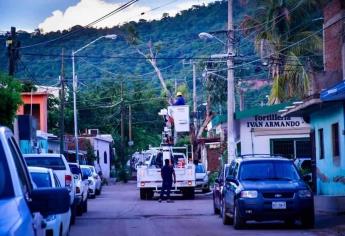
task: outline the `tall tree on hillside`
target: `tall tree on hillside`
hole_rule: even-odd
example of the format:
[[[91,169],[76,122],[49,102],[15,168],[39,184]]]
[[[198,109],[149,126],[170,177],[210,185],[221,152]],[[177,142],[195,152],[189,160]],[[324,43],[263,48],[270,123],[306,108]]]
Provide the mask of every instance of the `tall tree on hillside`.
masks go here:
[[[161,49],[161,42],[155,42],[155,43],[150,40],[147,43],[147,49],[140,49],[138,45],[141,43],[139,35],[135,28],[132,24],[128,24],[127,28],[127,32],[128,34],[127,39],[130,45],[134,46],[137,52],[145,58],[147,59],[147,60],[151,65],[154,69],[160,82],[164,92],[165,92],[168,98],[171,98],[171,93],[168,89],[166,83],[160,70],[157,64],[157,56]]]
[[[270,103],[278,103],[292,97],[304,97],[308,92],[309,88],[308,61],[305,56],[311,56],[321,52],[322,48],[322,41],[320,35],[322,33],[317,33],[321,26],[320,22],[315,22],[316,13],[320,13],[320,7],[323,1],[313,0],[283,0],[279,1],[271,0],[258,0],[247,4],[254,4],[256,11],[254,16],[245,16],[241,24],[241,28],[246,35],[253,33],[255,36],[255,48],[264,63],[269,65],[269,69],[270,75],[273,80],[273,84],[270,97]]]
[[[17,110],[19,106],[22,102],[21,98],[20,93],[22,89],[21,84],[16,80],[11,77],[8,76],[3,73],[0,73],[0,125],[8,126],[8,127],[12,126],[13,120],[15,116]]]

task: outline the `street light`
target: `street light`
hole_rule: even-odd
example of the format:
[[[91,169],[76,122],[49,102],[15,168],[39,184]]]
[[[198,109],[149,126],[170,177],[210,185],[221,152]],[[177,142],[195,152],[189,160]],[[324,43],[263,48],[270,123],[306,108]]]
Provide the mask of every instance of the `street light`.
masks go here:
[[[224,45],[227,46],[226,42],[225,42],[214,35],[211,34],[206,32],[200,32],[202,33],[198,33],[200,34],[198,35],[200,39],[206,40],[211,39],[215,39]]]
[[[75,54],[81,51],[97,41],[103,38],[115,40],[117,37],[118,36],[114,34],[110,34],[108,35],[100,36],[94,40],[75,51],[73,49],[72,52],[72,68],[73,88],[73,99],[74,119],[74,126],[75,146],[75,150],[76,160],[79,164],[79,158],[78,154],[79,150],[78,139],[78,132],[77,113],[76,102],[77,82],[77,78],[75,72]]]

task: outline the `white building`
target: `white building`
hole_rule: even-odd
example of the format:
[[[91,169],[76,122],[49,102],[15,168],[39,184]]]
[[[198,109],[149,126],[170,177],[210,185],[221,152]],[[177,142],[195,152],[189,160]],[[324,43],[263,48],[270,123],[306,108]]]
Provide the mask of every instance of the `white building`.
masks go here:
[[[112,150],[113,139],[111,135],[95,135],[97,136],[91,138],[91,144],[93,147],[95,152],[96,160],[94,164],[95,167],[97,172],[102,171],[103,175],[105,178],[109,178],[110,176],[111,162],[111,158],[115,157],[114,156],[113,149]]]
[[[310,126],[300,117],[283,117],[278,114],[279,110],[284,108],[287,104],[278,104],[276,105],[259,107],[240,112],[236,112],[236,118],[239,129],[239,135],[236,140],[237,144],[237,152],[242,155],[249,154],[262,154],[283,155],[290,158],[307,157],[311,157]]]

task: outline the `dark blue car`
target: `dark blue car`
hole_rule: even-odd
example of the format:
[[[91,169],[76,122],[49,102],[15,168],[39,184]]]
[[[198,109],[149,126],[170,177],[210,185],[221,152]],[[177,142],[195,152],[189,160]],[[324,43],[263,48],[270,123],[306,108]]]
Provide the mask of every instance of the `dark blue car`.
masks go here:
[[[224,225],[233,223],[235,229],[239,229],[245,226],[246,221],[252,220],[261,221],[282,220],[291,225],[295,223],[295,220],[300,220],[304,227],[309,228],[314,227],[314,209],[313,194],[308,185],[304,182],[292,161],[284,158],[265,156],[253,156],[237,158],[231,162],[230,167],[223,190],[223,199],[221,212]]]

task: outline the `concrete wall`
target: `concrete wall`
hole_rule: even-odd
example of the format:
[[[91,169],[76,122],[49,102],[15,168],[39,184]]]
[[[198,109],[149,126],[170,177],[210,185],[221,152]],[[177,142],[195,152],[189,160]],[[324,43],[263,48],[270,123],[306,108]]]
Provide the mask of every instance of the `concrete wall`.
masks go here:
[[[343,134],[344,126],[344,109],[342,103],[337,105],[331,105],[321,110],[316,112],[311,115],[311,125],[315,131],[316,151],[317,175],[317,193],[321,195],[345,195],[345,138]],[[338,166],[334,165],[333,158],[331,126],[331,124],[339,122],[340,148],[340,165]],[[324,159],[320,159],[320,147],[318,129],[323,128],[324,138]]]
[[[110,176],[110,166],[111,158],[110,145],[111,143],[107,141],[101,140],[103,139],[93,138],[93,147],[95,152],[96,158],[96,160],[94,164],[95,167],[97,172],[100,171],[102,171],[103,175],[105,178],[109,178]],[[106,162],[105,159],[105,154],[106,156]],[[98,158],[99,156],[99,160]]]

